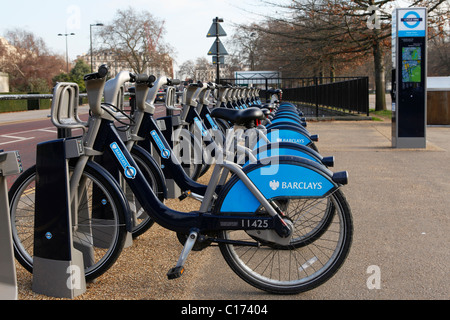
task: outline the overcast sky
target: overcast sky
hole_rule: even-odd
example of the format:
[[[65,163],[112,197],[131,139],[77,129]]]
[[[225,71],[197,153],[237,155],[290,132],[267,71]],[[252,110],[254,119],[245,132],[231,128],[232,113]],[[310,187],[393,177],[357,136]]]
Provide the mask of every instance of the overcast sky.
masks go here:
[[[130,1],[116,0],[70,0],[42,0],[38,1],[24,0],[8,0],[2,2],[2,7],[0,11],[0,36],[3,36],[6,30],[17,28],[25,29],[44,39],[49,48],[55,53],[65,55],[65,37],[58,37],[58,33],[75,33],[75,36],[68,36],[68,47],[69,57],[74,60],[77,56],[88,52],[90,43],[90,24],[99,23],[109,23],[113,18],[118,8],[126,9],[129,5],[136,9],[148,11],[157,18],[165,21],[166,34],[165,39],[176,51],[176,62],[180,64],[187,60],[202,57],[207,57],[207,53],[215,40],[205,37],[214,18],[218,16],[224,19],[222,26],[229,35],[233,32],[233,23],[248,23],[260,19],[258,14],[274,10],[257,4],[259,1],[243,0],[134,0]]]

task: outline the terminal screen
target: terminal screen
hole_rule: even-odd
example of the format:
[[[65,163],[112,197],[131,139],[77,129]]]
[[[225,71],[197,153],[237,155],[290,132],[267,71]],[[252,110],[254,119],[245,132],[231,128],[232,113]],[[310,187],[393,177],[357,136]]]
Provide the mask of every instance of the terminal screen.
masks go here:
[[[422,56],[421,51],[421,47],[415,46],[409,47],[402,47],[402,82],[410,82],[417,83],[421,82],[421,76],[422,72],[421,67]]]

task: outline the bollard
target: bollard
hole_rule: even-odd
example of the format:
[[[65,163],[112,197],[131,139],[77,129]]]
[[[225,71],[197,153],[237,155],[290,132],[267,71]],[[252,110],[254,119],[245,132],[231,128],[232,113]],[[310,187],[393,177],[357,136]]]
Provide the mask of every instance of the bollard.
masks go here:
[[[60,139],[42,143],[37,145],[36,162],[36,190],[35,213],[33,272],[32,290],[37,293],[60,298],[73,298],[85,292],[86,288],[83,253],[75,248],[72,237],[72,232],[68,163],[69,154],[77,153],[77,139]]]
[[[0,300],[18,300],[17,279],[14,259],[9,204],[7,183],[5,177],[23,172],[19,154],[17,151],[11,152],[4,152],[0,150],[0,233],[1,237],[0,242]]]

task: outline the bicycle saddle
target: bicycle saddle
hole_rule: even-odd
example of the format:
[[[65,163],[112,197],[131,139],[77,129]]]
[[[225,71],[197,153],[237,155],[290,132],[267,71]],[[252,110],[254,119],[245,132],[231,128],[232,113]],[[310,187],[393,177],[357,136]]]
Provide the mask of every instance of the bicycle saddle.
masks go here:
[[[262,111],[265,116],[266,117],[270,115],[271,114],[271,110],[270,110],[266,108],[261,108],[260,110]]]
[[[271,110],[271,111],[275,109],[275,104],[271,103],[265,103],[258,105],[259,104],[251,105],[251,107],[254,107],[262,109],[265,108]]]
[[[241,125],[253,127],[255,120],[264,120],[265,118],[264,113],[259,108],[237,109],[233,109],[218,107],[220,108],[214,108],[211,112],[211,117],[219,118],[233,123],[237,125]]]

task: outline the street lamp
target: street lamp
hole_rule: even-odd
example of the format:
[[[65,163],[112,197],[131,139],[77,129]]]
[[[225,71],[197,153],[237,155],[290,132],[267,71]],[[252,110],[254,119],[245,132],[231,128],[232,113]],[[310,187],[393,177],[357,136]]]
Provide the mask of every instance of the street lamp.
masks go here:
[[[65,36],[66,38],[66,61],[67,69],[67,73],[69,73],[69,66],[68,49],[68,42],[67,37],[70,36],[74,36],[75,34],[76,33],[72,33],[68,34],[69,33],[61,34],[61,33],[57,35],[59,36]]]
[[[90,24],[90,51],[91,69],[91,74],[93,71],[93,50],[92,45],[93,47],[92,32],[92,27],[97,26],[104,26],[104,24],[102,23],[97,23],[95,24]]]

